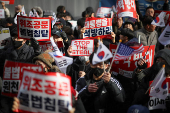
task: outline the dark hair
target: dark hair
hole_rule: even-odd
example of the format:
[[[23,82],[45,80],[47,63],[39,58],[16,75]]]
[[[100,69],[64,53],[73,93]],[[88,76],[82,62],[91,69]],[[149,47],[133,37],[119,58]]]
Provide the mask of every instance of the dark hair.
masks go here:
[[[153,10],[155,9],[151,6],[149,6],[146,8],[146,12],[148,9],[153,9]]]
[[[81,18],[77,20],[77,24],[79,27],[80,25],[82,29],[83,28],[85,23],[85,18]]]
[[[62,30],[65,31],[66,34],[69,35],[73,35],[73,31],[72,28],[71,28],[68,26],[63,26]]]
[[[89,16],[90,18],[93,12],[94,14],[93,8],[92,7],[88,7],[87,6],[86,11]]]
[[[64,6],[58,6],[57,9],[57,13],[60,12],[64,12],[65,8]]]
[[[87,11],[83,11],[82,13],[82,17],[85,18],[87,13]]]
[[[153,17],[149,16],[144,16],[143,22],[143,26],[150,25],[151,25],[151,24],[154,19]]]
[[[130,29],[128,28],[124,28],[122,29],[120,34],[124,36],[127,36],[129,41],[131,39],[134,38],[134,32]]]
[[[66,17],[66,13],[60,12],[57,13],[57,18],[59,18]]]
[[[129,20],[125,21],[125,23],[123,24],[123,28],[124,28],[126,24],[131,24],[134,30],[135,28],[135,26],[133,22]]]

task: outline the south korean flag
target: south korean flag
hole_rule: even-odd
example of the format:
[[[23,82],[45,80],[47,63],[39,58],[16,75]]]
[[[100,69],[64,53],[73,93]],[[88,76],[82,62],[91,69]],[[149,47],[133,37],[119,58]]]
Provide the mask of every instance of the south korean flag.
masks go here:
[[[103,44],[99,41],[99,46],[97,51],[96,54],[95,52],[92,60],[92,64],[94,65],[101,62],[105,61],[113,57],[113,56],[109,49]]]

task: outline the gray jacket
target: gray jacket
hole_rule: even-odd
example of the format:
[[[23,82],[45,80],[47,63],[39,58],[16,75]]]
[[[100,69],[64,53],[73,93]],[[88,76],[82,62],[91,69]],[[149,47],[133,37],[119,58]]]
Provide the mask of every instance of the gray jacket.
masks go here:
[[[159,51],[158,50],[158,46],[157,41],[158,43],[157,39],[158,41],[158,35],[157,31],[150,32],[146,31],[143,27],[142,29],[140,29],[136,31],[135,30],[135,35],[138,39],[139,38],[138,35],[140,35],[140,42],[145,46],[155,45],[155,52]]]

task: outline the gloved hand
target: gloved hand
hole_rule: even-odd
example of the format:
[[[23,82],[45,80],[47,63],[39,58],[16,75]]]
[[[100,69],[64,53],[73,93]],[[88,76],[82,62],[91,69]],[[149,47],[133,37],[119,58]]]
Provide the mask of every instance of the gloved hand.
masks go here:
[[[137,65],[139,69],[143,69],[147,68],[146,60],[142,58],[141,59],[140,58],[137,64]]]
[[[31,43],[32,48],[33,47],[35,52],[41,52],[41,46],[40,48],[39,43],[33,36],[31,39],[30,37]]]

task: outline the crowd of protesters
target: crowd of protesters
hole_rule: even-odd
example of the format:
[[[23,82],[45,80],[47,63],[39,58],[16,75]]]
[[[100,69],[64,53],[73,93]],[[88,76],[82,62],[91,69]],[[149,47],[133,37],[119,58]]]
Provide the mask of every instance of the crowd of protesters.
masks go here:
[[[74,20],[73,16],[68,12],[64,6],[58,6],[56,15],[57,19],[56,23],[51,30],[51,36],[53,36],[54,42],[57,43],[57,41],[62,41],[65,46],[61,51],[67,56],[73,58],[73,63],[67,67],[66,74],[71,77],[72,81],[72,92],[74,96],[73,100],[73,104],[74,110],[68,112],[83,113],[150,113],[170,113],[170,100],[166,99],[166,109],[148,110],[149,93],[145,94],[149,87],[149,81],[153,80],[164,63],[166,68],[165,71],[166,77],[170,77],[170,50],[159,43],[158,38],[160,35],[163,28],[159,28],[155,25],[150,24],[154,19],[154,8],[150,6],[146,8],[146,12],[144,16],[140,13],[138,0],[135,0],[136,4],[137,14],[138,17],[135,22],[128,20],[123,22],[123,18],[119,18],[116,16],[113,17],[113,21],[112,26],[113,30],[110,34],[113,39],[99,39],[109,49],[109,44],[113,44],[117,45],[119,43],[119,39],[121,39],[123,44],[130,46],[139,46],[138,36],[140,35],[140,42],[145,46],[155,45],[155,54],[154,61],[153,65],[149,68],[147,68],[146,59],[141,57],[137,63],[137,67],[132,74],[132,78],[128,78],[120,74],[116,75],[110,72],[106,72],[110,65],[110,61],[108,60],[103,63],[92,64],[92,60],[95,52],[96,52],[99,45],[98,40],[94,38],[94,51],[89,57],[85,56],[70,56],[72,49],[70,45],[72,40],[77,39],[82,39],[86,29],[84,26],[86,18],[94,18],[94,11],[92,7],[87,7],[82,13],[82,17],[77,20],[77,26],[73,31],[71,23],[70,24],[69,20]],[[3,2],[1,2],[2,7],[5,12],[5,19],[0,19],[0,28],[9,28],[11,36],[4,40],[5,44],[4,48],[0,50],[0,92],[2,89],[3,71],[5,60],[9,60],[17,62],[31,63],[42,66],[44,72],[57,72],[62,73],[60,69],[56,65],[54,59],[47,53],[53,50],[48,50],[43,53],[38,41],[34,38],[29,39],[31,40],[19,39],[18,36],[17,26],[14,22],[14,18],[21,10],[23,5],[19,5],[15,7],[15,12],[14,16],[10,14],[10,12]],[[13,113],[19,106],[19,99],[15,97],[15,98],[8,97],[0,94],[0,113]],[[36,6],[29,10],[35,9],[39,16],[40,17],[44,17],[43,10],[39,7]],[[169,10],[168,0],[165,0],[162,10]],[[49,18],[53,15],[49,15],[48,14]],[[103,68],[105,68],[105,73]]]

